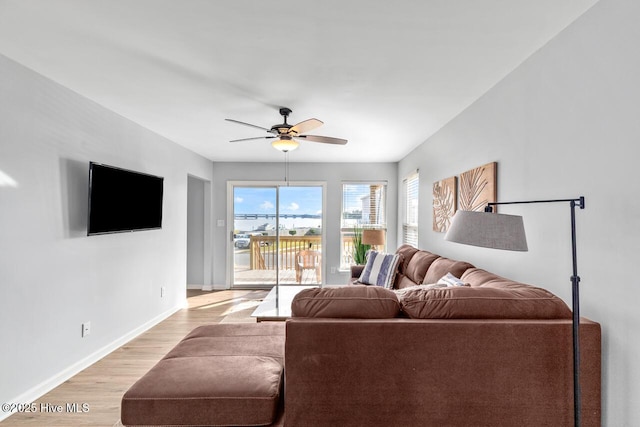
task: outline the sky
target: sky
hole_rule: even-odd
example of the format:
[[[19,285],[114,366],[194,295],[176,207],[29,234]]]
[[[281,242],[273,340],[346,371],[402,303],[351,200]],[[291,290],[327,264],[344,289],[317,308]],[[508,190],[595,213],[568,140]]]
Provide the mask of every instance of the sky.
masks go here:
[[[280,199],[280,215],[322,215],[322,186],[283,186],[278,188]],[[234,214],[269,214],[274,215],[276,211],[276,187],[234,187]],[[350,184],[343,187],[343,198],[344,208],[346,212],[362,211],[362,197],[369,195],[369,186],[365,184]],[[240,231],[253,231],[264,227],[267,223],[270,230],[277,226],[274,218],[260,218],[256,219],[234,219],[234,229]],[[279,222],[280,226],[290,229],[304,227],[320,228],[322,224],[321,218],[290,218],[286,219],[281,217]],[[349,223],[359,221],[352,218]]]
[[[296,214],[301,215],[305,214],[322,215],[322,186],[306,187],[279,187],[280,203],[280,214]],[[234,214],[276,214],[276,188],[270,187],[234,187]]]

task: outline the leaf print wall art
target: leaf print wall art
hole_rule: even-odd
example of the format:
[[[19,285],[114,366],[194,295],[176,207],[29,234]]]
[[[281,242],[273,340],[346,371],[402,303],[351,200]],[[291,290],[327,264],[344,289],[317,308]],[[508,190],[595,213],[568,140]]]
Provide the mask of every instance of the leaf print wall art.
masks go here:
[[[460,174],[458,194],[458,209],[468,211],[483,211],[488,202],[496,202],[497,184],[497,162],[492,162]]]
[[[456,191],[457,193],[456,177],[452,177],[433,183],[433,230],[439,232],[446,232],[451,224],[451,220],[456,210]]]

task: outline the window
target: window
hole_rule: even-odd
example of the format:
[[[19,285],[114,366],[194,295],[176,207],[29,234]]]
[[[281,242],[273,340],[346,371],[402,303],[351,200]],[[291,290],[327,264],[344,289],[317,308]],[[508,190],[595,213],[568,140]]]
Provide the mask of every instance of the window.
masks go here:
[[[404,244],[409,244],[415,247],[418,247],[418,205],[419,173],[416,171],[403,180],[404,209],[403,230],[402,240]]]
[[[342,184],[342,194],[341,245],[341,269],[348,269],[351,264],[354,264],[352,255],[354,228],[381,228],[386,230],[386,182],[354,182]]]

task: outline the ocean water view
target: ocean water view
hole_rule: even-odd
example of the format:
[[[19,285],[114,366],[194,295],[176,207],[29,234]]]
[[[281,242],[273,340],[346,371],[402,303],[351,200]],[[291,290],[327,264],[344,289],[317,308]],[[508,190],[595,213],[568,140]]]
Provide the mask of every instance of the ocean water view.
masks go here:
[[[259,219],[250,219],[234,220],[234,233],[238,234],[243,233],[261,232],[266,232],[270,235],[275,235],[276,225],[275,219],[257,218]],[[322,230],[322,217],[318,218],[280,218],[279,223],[280,229],[287,231],[291,230],[308,229],[312,228]]]

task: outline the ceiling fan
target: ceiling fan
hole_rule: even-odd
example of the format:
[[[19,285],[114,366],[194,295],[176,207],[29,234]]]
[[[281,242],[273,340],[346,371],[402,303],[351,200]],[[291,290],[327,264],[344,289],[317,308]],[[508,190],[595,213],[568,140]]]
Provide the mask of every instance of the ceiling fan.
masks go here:
[[[292,111],[291,109],[284,107],[279,109],[279,113],[283,116],[284,122],[280,124],[273,125],[270,129],[232,119],[225,119],[225,120],[266,131],[273,135],[232,140],[231,142],[237,142],[261,139],[275,139],[272,143],[273,147],[281,151],[286,152],[296,149],[299,145],[297,139],[315,142],[331,144],[343,145],[347,144],[347,140],[338,138],[314,135],[305,135],[305,133],[321,126],[323,122],[315,118],[309,119],[293,125],[287,123],[287,118]]]

